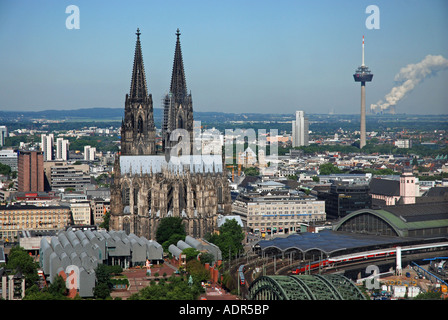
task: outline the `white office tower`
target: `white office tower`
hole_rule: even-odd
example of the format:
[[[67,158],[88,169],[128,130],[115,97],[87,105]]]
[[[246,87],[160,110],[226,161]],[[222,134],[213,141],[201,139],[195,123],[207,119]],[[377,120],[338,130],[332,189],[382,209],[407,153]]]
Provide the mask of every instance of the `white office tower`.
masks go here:
[[[61,160],[66,161],[68,160],[69,148],[69,141],[62,138],[58,138],[56,144],[56,160]]]
[[[5,140],[8,135],[7,134],[7,127],[5,126],[0,126],[0,146],[4,146],[5,144]]]
[[[296,111],[295,116],[296,114],[295,121],[292,121],[292,146],[295,147],[304,146],[308,146],[309,144],[309,123],[304,111]]]
[[[42,134],[41,137],[41,151],[43,151],[44,161],[52,161],[53,159],[54,138],[54,134],[50,134],[46,135],[47,134]]]
[[[95,160],[96,148],[94,147],[88,146],[84,146],[84,160],[89,161],[93,161]]]

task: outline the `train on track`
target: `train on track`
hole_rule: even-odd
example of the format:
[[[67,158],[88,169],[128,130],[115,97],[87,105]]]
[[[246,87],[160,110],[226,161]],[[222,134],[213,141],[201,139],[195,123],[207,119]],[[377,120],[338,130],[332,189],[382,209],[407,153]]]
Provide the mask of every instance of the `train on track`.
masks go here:
[[[307,272],[305,271],[310,271],[329,266],[332,267],[338,265],[360,261],[375,258],[391,256],[395,256],[395,251],[384,251],[382,252],[372,253],[368,253],[364,252],[356,254],[345,256],[341,256],[318,261],[309,262],[309,263],[301,265],[292,272],[294,274],[301,274]]]
[[[243,285],[245,284],[245,278],[244,274],[245,270],[245,265],[240,265],[239,270],[238,268],[239,278],[240,284]]]
[[[372,259],[385,258],[390,256],[392,257],[396,256],[397,249],[395,246],[394,248],[374,250],[375,251],[368,251],[333,257],[322,260],[300,264],[296,269],[291,272],[294,274],[300,274],[318,269],[324,267],[332,267]],[[443,243],[423,244],[400,247],[400,254],[403,255],[413,253],[434,251],[447,250],[448,246],[448,242],[441,242]]]

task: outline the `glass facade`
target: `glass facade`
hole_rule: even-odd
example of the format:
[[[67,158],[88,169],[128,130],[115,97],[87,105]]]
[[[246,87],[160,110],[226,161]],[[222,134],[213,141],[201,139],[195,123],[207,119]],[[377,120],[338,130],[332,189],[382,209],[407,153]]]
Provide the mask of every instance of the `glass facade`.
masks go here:
[[[320,200],[325,200],[325,210],[328,218],[340,218],[344,217],[352,212],[362,209],[370,209],[372,205],[372,200],[369,191],[369,185],[358,185],[338,183],[339,184],[332,184],[330,188],[329,192],[320,192],[318,196]]]

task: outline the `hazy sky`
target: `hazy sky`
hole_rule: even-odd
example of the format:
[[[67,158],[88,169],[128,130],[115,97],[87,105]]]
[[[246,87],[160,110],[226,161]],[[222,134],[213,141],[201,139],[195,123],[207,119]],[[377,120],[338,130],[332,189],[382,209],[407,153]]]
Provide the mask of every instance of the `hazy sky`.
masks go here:
[[[367,106],[380,100],[395,86],[394,77],[403,66],[420,62],[428,55],[441,55],[448,59],[448,1],[373,0],[365,1],[232,0],[220,1],[206,0],[172,1],[74,1],[54,0],[50,1],[0,0],[0,110],[35,110],[104,107],[124,108],[125,94],[129,92],[137,27],[140,27],[143,54],[148,85],[155,107],[161,107],[161,99],[169,88],[176,37],[176,29],[180,27],[182,48],[188,88],[192,92],[194,109],[200,111],[292,113],[296,110],[304,110],[308,113],[359,113],[360,99],[360,84],[353,81],[353,73],[361,63],[361,41],[365,34],[365,61],[374,74],[373,82],[367,84]],[[397,113],[448,114],[448,69],[423,81],[396,106]],[[80,29],[66,29],[66,6],[77,5],[80,12]],[[380,11],[380,29],[369,30],[365,24],[371,14],[365,12],[368,5],[377,5]]]

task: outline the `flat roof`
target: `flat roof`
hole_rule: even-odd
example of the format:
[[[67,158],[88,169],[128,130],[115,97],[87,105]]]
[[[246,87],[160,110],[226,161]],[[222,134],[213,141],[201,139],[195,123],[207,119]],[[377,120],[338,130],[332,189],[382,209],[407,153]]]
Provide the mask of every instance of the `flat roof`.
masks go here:
[[[26,210],[30,209],[37,210],[56,209],[66,209],[66,207],[62,206],[57,206],[53,205],[47,206],[40,206],[28,204],[23,205],[15,204],[13,205],[0,205],[0,210]]]
[[[175,173],[179,172],[183,172],[187,170],[192,173],[214,173],[223,172],[221,155],[184,155],[177,157],[171,157],[168,163],[164,155],[121,155],[120,160],[121,175],[129,173],[135,174],[144,173],[142,174],[158,173],[162,172],[164,169]]]

